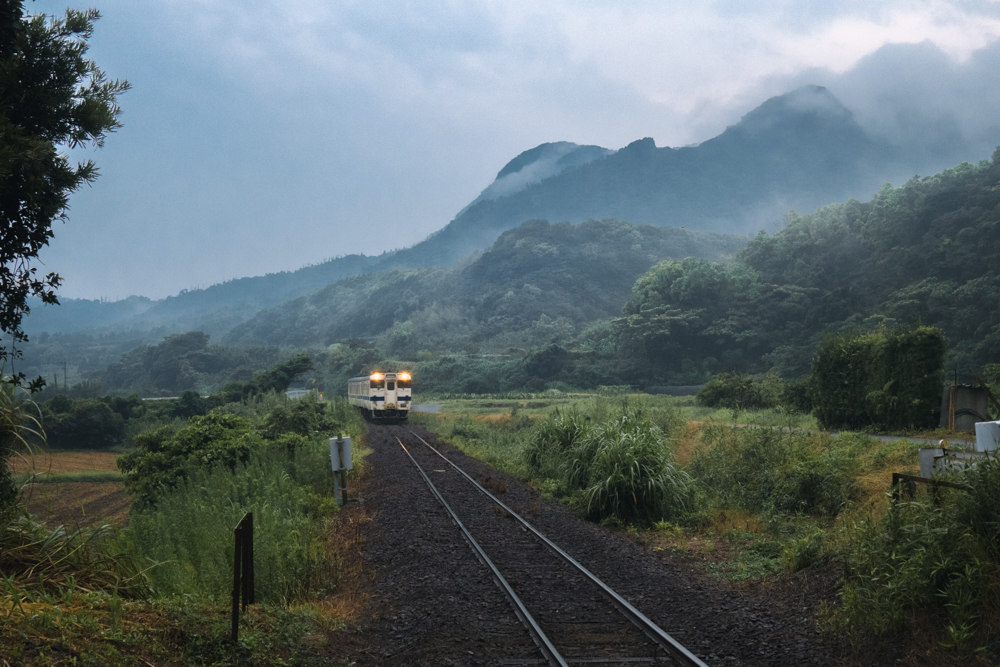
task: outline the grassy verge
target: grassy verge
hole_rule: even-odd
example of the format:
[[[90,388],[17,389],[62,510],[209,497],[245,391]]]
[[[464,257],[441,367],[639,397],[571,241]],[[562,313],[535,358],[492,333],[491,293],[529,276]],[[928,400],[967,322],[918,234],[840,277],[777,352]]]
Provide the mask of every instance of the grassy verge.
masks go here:
[[[417,419],[469,453],[509,472],[579,509],[581,514],[626,531],[655,551],[683,554],[706,576],[730,585],[773,580],[811,567],[830,566],[842,575],[839,603],[822,613],[822,626],[848,638],[859,650],[900,633],[920,637],[915,649],[942,661],[964,660],[974,664],[996,664],[1000,656],[1000,564],[1000,543],[996,535],[996,503],[1000,464],[964,475],[973,492],[953,491],[936,496],[921,488],[911,500],[893,504],[888,495],[892,472],[918,474],[918,450],[927,443],[904,439],[885,441],[860,433],[828,434],[817,430],[811,417],[768,411],[738,414],[698,407],[688,397],[565,397],[558,406],[530,406],[529,399],[509,399],[517,404],[498,414],[495,398],[457,403],[464,414],[424,415]],[[670,477],[669,465],[689,478],[688,496],[675,484],[673,498],[664,490],[648,501],[633,493],[623,471],[631,468],[650,489]],[[639,415],[653,426],[642,438],[643,446],[623,446],[638,421],[621,421],[630,414]],[[620,485],[610,510],[593,511],[600,484]],[[648,455],[659,448],[662,459]]]
[[[344,543],[358,538],[350,529],[341,533],[341,515],[332,494],[327,432],[355,435],[354,479],[364,472],[364,423],[342,402],[289,401],[283,397],[269,397],[223,408],[216,413],[138,437],[126,474],[79,469],[86,466],[55,455],[48,458],[46,479],[62,483],[33,484],[28,488],[64,497],[71,489],[98,485],[85,482],[110,475],[130,489],[134,499],[126,528],[84,527],[72,532],[35,523],[21,508],[0,522],[0,619],[0,656],[17,665],[282,665],[337,664],[325,638],[328,633],[342,627],[353,606],[339,601]],[[255,512],[256,605],[240,620],[240,641],[234,646],[229,639],[234,525],[245,510]]]

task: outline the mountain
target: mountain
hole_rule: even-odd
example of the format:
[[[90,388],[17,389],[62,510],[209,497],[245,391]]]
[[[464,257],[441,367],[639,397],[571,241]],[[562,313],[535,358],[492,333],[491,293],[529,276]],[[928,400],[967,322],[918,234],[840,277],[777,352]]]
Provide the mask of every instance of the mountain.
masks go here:
[[[582,221],[592,218],[615,217],[638,224],[681,226],[708,231],[745,234],[776,225],[790,208],[810,212],[824,205],[850,198],[868,199],[886,179],[907,172],[898,155],[889,145],[867,136],[847,109],[824,87],[809,86],[766,101],[718,136],[699,145],[680,148],[657,148],[652,138],[638,140],[617,151],[566,168],[502,197],[486,198],[482,195],[439,232],[381,262],[380,267],[446,264],[490,244],[499,233],[527,219]],[[495,185],[510,177],[501,172]],[[529,163],[517,165],[523,172]]]
[[[725,266],[691,260],[661,263],[639,280],[615,325],[620,338],[646,366],[676,373],[689,372],[688,381],[711,372],[772,370],[789,378],[809,373],[811,360],[825,332],[863,332],[922,324],[941,328],[948,341],[946,371],[968,377],[972,369],[1000,361],[1000,191],[1000,152],[998,148],[991,159],[974,164],[964,163],[930,177],[914,178],[896,189],[885,185],[869,202],[850,201],[825,207],[806,216],[790,216],[788,226],[771,235],[760,233]]]
[[[142,297],[131,297],[116,302],[76,299],[60,299],[60,306],[43,305],[39,300],[30,301],[31,313],[25,320],[25,330],[31,335],[47,332],[55,333],[102,332],[127,330],[156,331],[161,336],[165,333],[199,330],[212,335],[220,336],[261,311],[300,296],[345,277],[369,271],[392,253],[385,253],[379,256],[349,255],[297,270],[236,279],[202,289],[181,291],[178,295],[155,301]]]
[[[900,157],[887,145],[866,135],[849,111],[825,88],[808,86],[768,100],[718,136],[693,147],[658,148],[650,137],[636,141],[616,151],[566,142],[546,143],[519,154],[499,171],[495,180],[448,224],[415,246],[374,257],[351,255],[295,271],[234,280],[204,289],[187,291],[163,300],[122,305],[68,300],[62,308],[40,306],[25,320],[26,331],[134,330],[174,332],[199,329],[218,338],[263,310],[302,296],[348,276],[399,269],[448,266],[490,246],[505,231],[533,218],[577,223],[592,219],[616,218],[640,224],[742,234],[775,227],[790,208],[808,213],[823,205],[853,197],[865,200],[886,180],[908,172]]]
[[[390,352],[415,355],[422,350],[456,350],[472,344],[486,348],[528,347],[574,336],[582,328],[595,321],[617,316],[636,279],[660,260],[695,257],[724,262],[745,245],[746,238],[670,228],[636,225],[613,219],[573,224],[532,220],[502,234],[491,247],[452,269],[433,268],[399,269],[347,278],[310,294],[265,311],[235,328],[222,342],[234,345],[328,345],[348,338],[381,336]]]

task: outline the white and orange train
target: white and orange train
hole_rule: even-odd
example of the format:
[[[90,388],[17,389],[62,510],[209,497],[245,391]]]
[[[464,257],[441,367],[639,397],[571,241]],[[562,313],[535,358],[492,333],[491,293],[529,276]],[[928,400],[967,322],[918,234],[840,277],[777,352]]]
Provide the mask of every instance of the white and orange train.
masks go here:
[[[401,422],[406,421],[409,413],[411,400],[411,376],[409,372],[384,373],[376,371],[368,375],[349,379],[348,390],[349,403],[362,411],[366,418],[376,422]]]

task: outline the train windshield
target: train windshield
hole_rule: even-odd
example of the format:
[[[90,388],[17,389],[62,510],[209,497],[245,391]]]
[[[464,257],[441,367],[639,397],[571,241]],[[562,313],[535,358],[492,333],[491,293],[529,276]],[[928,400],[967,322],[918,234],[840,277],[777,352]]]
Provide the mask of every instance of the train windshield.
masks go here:
[[[383,389],[385,386],[385,379],[370,379],[370,389]]]
[[[407,389],[411,387],[411,379],[397,379],[398,389]]]

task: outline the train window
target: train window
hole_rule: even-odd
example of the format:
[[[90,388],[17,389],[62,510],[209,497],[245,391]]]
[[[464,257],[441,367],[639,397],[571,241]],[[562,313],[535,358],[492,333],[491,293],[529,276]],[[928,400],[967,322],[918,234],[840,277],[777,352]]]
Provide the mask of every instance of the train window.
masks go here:
[[[394,391],[395,389],[395,382],[393,381],[387,381],[386,387],[387,391]]]
[[[400,379],[396,382],[398,382],[398,389],[407,389],[411,387],[411,380],[407,379],[407,380]]]
[[[385,386],[385,380],[370,380],[370,389],[383,389]]]

